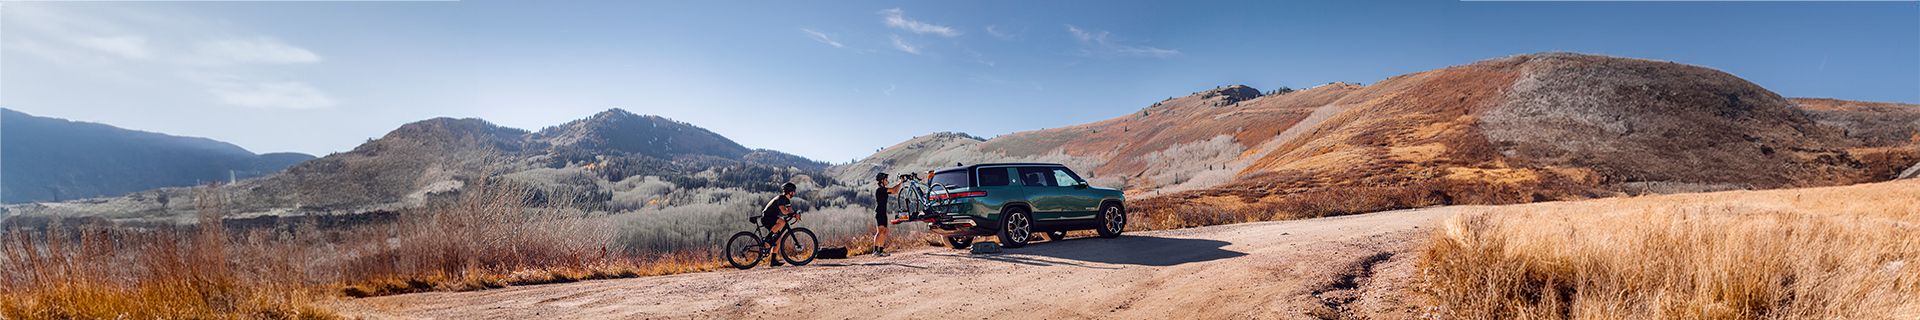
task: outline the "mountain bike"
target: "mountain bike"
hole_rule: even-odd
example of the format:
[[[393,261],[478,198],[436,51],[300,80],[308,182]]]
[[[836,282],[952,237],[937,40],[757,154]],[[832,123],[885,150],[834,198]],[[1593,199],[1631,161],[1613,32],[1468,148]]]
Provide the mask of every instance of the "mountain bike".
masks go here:
[[[814,260],[818,246],[817,237],[811,230],[795,225],[799,218],[800,212],[781,217],[786,227],[777,234],[773,233],[769,226],[760,225],[761,214],[751,215],[749,221],[757,226],[754,231],[742,231],[731,236],[724,249],[722,257],[734,267],[740,269],[749,269],[757,265],[770,255],[777,255],[788,263],[797,266],[803,266]],[[772,239],[785,239],[779,248],[774,248]]]
[[[919,175],[911,174],[902,174],[898,176],[902,181],[899,193],[890,197],[889,208],[894,208],[895,214],[894,223],[923,219],[929,208],[937,205],[931,197],[933,193],[945,190],[945,186],[937,183],[930,184],[922,181]]]

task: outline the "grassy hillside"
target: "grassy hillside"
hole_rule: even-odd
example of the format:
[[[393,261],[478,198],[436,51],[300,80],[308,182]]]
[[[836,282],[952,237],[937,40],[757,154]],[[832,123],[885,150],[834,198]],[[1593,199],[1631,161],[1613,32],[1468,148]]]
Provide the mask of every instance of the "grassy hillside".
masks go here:
[[[1441,204],[1495,204],[1639,194],[1837,185],[1889,179],[1920,161],[1920,150],[1911,139],[1920,126],[1920,110],[1907,105],[1816,99],[1787,99],[1728,73],[1680,63],[1565,53],[1546,53],[1512,56],[1388,78],[1372,85],[1336,84],[1266,95],[1246,86],[1228,86],[1164,100],[1124,116],[1088,124],[1016,133],[983,140],[944,134],[916,137],[855,163],[829,169],[840,179],[869,179],[874,171],[904,173],[963,163],[1019,161],[1061,162],[1091,175],[1096,184],[1125,188],[1138,202],[1133,208],[1151,213],[1208,212],[1221,222],[1360,212]],[[1259,213],[1244,217],[1218,217],[1222,211]]]
[[[1031,161],[1065,163],[1101,185],[1125,187],[1132,194],[1203,188],[1226,182],[1256,156],[1301,121],[1316,121],[1329,102],[1360,86],[1337,83],[1269,97],[1248,86],[1225,86],[1163,101],[1122,117],[1087,124],[1013,133],[988,140],[951,132],[917,137],[882,150],[853,164],[836,166],[832,171],[840,180],[858,178],[869,181],[875,171],[897,173],[915,172],[962,163]]]
[[[1920,174],[1920,105],[1855,101],[1813,98],[1796,98],[1790,100],[1809,113],[1818,123],[1841,129],[1851,142],[1848,152],[1865,165],[1870,176],[1876,180],[1892,179],[1904,173]]]
[[[636,189],[648,181],[663,181],[684,189],[714,188],[735,189],[747,192],[768,192],[789,181],[803,181],[815,188],[837,184],[823,173],[826,164],[775,151],[750,149],[707,130],[686,123],[614,109],[536,132],[498,126],[481,119],[437,118],[410,123],[348,151],[294,165],[283,172],[222,187],[233,199],[231,218],[390,212],[454,201],[468,184],[509,183],[531,187],[529,205],[563,200],[585,209],[613,211],[638,209],[648,191]],[[190,223],[191,204],[172,200],[192,197],[188,188],[144,190],[130,195],[77,202],[11,206],[7,211],[20,216],[80,216],[152,222]],[[840,204],[848,203],[852,193],[837,194]]]
[[[1665,192],[1842,184],[1866,180],[1858,163],[1842,150],[1845,143],[1839,130],[1818,125],[1780,97],[1734,76],[1709,69],[1666,62],[1570,54],[1540,54],[1510,57],[1391,78],[1351,93],[1334,103],[1345,108],[1303,135],[1279,146],[1249,166],[1233,184],[1176,196],[1180,199],[1216,203],[1237,202],[1258,205],[1284,205],[1292,195],[1348,188],[1381,188],[1409,199],[1392,205],[1510,203],[1646,192]]]

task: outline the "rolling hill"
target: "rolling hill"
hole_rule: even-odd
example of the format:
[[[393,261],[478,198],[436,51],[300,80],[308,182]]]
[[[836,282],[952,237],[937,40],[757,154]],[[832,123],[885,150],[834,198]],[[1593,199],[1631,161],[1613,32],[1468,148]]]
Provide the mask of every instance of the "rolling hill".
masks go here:
[[[298,153],[279,153],[257,154],[235,145],[206,138],[174,136],[158,133],[124,129],[109,125],[35,116],[9,109],[0,109],[0,179],[0,202],[13,203],[66,200],[119,195],[156,188],[184,186],[266,175],[315,157]]]
[[[1566,53],[1545,53],[1512,56],[1394,77],[1369,85],[1335,83],[1287,93],[1265,94],[1245,86],[1227,86],[1166,100],[1114,119],[1068,127],[1013,133],[984,141],[920,136],[850,165],[830,170],[845,180],[875,171],[907,172],[964,162],[1005,161],[1059,161],[1091,174],[1096,183],[1126,187],[1131,196],[1149,198],[1134,205],[1148,211],[1187,208],[1246,208],[1296,214],[1334,214],[1439,204],[1509,203],[1633,194],[1836,185],[1887,179],[1913,163],[1917,152],[1912,139],[1901,140],[1919,129],[1914,106],[1819,99],[1788,99],[1723,71],[1671,62]],[[929,155],[907,150],[941,150]]]
[[[398,210],[447,200],[474,183],[512,183],[532,188],[538,202],[564,196],[588,206],[606,206],[616,194],[631,188],[630,178],[654,177],[685,187],[721,187],[765,191],[777,188],[779,181],[768,177],[818,176],[816,183],[830,184],[834,181],[820,173],[826,164],[771,150],[749,149],[706,129],[656,116],[637,115],[617,108],[535,132],[495,125],[482,119],[435,118],[402,125],[385,135],[346,151],[294,165],[279,173],[222,186],[234,200],[231,209],[237,217],[345,214]],[[18,205],[7,208],[16,215],[94,216],[121,219],[186,221],[193,207],[189,201],[170,201],[166,199],[189,199],[191,189],[173,188],[143,191],[126,196],[65,203]]]

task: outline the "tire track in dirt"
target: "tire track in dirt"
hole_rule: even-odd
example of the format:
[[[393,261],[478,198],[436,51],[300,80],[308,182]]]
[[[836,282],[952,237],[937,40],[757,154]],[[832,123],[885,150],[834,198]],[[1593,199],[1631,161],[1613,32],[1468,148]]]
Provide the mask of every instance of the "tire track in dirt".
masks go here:
[[[1353,310],[1348,309],[1348,305],[1361,297],[1363,287],[1370,283],[1371,279],[1376,272],[1375,267],[1396,255],[1392,252],[1377,252],[1350,263],[1338,275],[1337,280],[1313,290],[1312,295],[1320,299],[1324,309],[1312,314],[1317,318],[1326,320],[1345,319],[1353,319]]]

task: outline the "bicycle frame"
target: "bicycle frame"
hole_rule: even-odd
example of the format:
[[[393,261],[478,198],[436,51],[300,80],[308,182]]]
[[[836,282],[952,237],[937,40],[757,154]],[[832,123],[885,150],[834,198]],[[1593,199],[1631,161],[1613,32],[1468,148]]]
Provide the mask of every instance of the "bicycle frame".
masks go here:
[[[778,237],[783,237],[791,233],[797,228],[795,225],[799,219],[797,210],[794,214],[783,215],[780,219],[783,223],[778,224],[784,226],[777,234],[771,230],[772,226],[758,226],[755,231],[766,231],[762,234],[762,245],[770,248],[771,246]]]
[[[728,262],[738,269],[748,269],[761,260],[770,259],[776,263],[783,260],[796,266],[805,265],[812,261],[818,250],[818,237],[812,231],[798,225],[800,212],[780,216],[777,225],[784,226],[777,231],[771,226],[761,225],[760,215],[749,216],[756,226],[748,231],[741,231],[728,238],[723,252]],[[751,257],[751,261],[744,259],[736,259],[736,257]],[[781,243],[783,239],[789,242]]]

